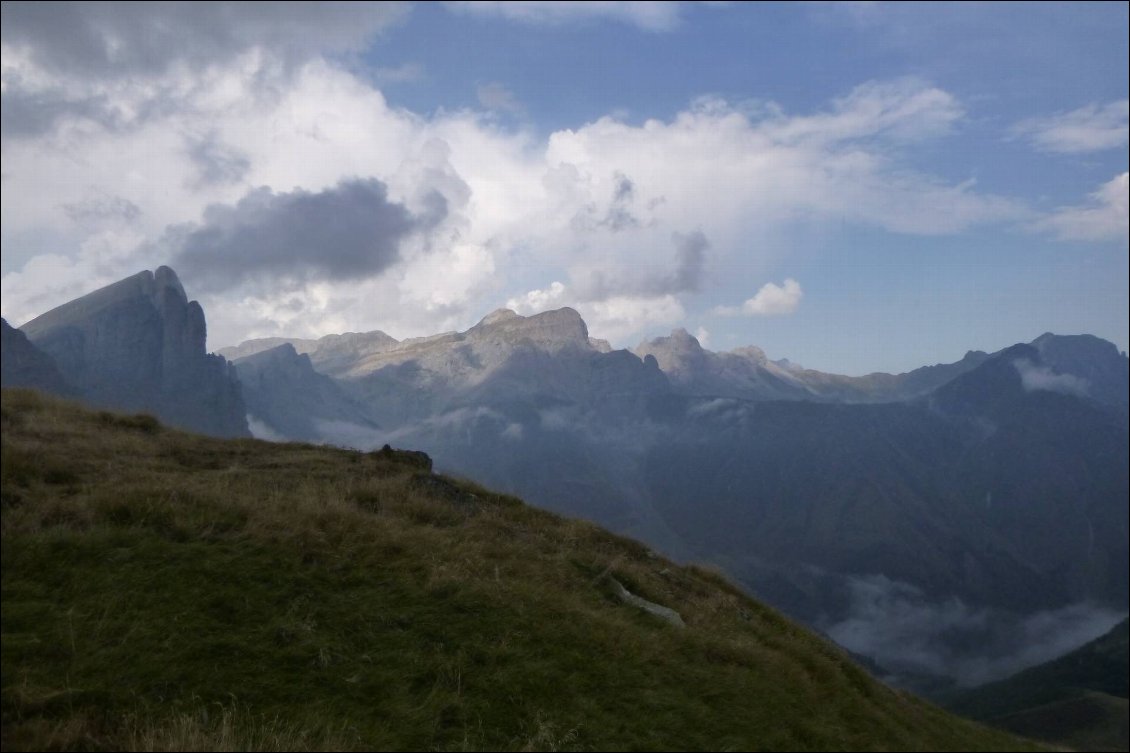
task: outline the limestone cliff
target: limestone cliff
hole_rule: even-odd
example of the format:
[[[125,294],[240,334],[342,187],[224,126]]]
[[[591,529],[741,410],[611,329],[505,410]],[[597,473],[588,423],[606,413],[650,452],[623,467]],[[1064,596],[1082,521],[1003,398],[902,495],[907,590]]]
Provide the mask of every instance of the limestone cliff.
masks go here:
[[[189,301],[174,271],[162,266],[154,272],[144,271],[53,309],[20,327],[33,344],[53,359],[64,379],[78,389],[82,397],[92,403],[123,410],[151,412],[172,425],[217,436],[244,436],[249,435],[238,377],[226,359],[206,353],[206,326],[203,311],[197,302]]]

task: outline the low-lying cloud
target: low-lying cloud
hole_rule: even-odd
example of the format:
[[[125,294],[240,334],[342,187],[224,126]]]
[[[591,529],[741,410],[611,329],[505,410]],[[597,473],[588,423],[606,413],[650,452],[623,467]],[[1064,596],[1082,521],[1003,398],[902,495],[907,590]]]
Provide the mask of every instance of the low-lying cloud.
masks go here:
[[[1075,375],[1058,373],[1046,366],[1036,364],[1029,360],[1021,358],[1013,361],[1013,365],[1020,374],[1023,388],[1029,392],[1040,390],[1056,392],[1085,398],[1089,393],[1089,385],[1088,381]]]
[[[1126,613],[1087,603],[1079,603],[1052,610],[1024,615],[993,609],[972,607],[955,598],[933,602],[914,586],[876,575],[852,578],[849,584],[851,607],[849,617],[824,628],[827,635],[847,649],[871,658],[893,675],[895,683],[924,674],[951,678],[961,686],[972,686],[1001,679],[1023,669],[1056,658],[1105,633],[1125,617]]]
[[[446,201],[437,193],[430,216],[414,216],[401,204],[389,201],[385,184],[375,179],[352,179],[317,193],[300,190],[278,194],[265,187],[253,190],[233,205],[211,205],[205,210],[203,222],[169,229],[164,242],[171,246],[171,264],[196,286],[212,292],[232,288],[245,282],[265,277],[300,282],[319,280],[354,280],[375,276],[398,261],[401,242],[411,234],[432,228],[446,216]]]

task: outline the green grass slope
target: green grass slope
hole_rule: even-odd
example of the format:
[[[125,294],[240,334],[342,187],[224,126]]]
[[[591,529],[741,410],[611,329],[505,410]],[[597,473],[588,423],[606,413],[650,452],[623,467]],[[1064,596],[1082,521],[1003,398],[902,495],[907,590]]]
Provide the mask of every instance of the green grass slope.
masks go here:
[[[1023,671],[1003,680],[973,689],[953,699],[948,705],[955,711],[1028,736],[1087,750],[1127,750],[1130,745],[1130,704],[1128,700],[1128,665],[1130,658],[1130,622],[1124,620],[1104,635],[1059,658]]]
[[[1091,691],[1082,691],[1071,697],[997,718],[992,723],[1000,728],[1077,750],[1094,751],[1125,751],[1130,749],[1130,702],[1125,698]]]
[[[2,405],[2,748],[16,749],[510,749],[517,750],[736,749],[1015,750],[1028,743],[961,719],[875,682],[833,646],[749,598],[710,571],[676,565],[588,523],[566,520],[472,485],[431,474],[405,456],[246,440],[214,440],[164,428],[148,417],[92,412],[29,392],[4,391]],[[643,598],[679,611],[683,628],[620,599],[617,582]]]

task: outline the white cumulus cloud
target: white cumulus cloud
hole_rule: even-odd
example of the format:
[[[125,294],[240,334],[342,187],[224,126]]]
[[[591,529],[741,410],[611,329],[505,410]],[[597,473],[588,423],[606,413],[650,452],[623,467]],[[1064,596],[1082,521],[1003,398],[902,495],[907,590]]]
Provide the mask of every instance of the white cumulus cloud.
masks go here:
[[[752,269],[768,277],[787,251],[751,249],[750,239],[821,225],[859,224],[905,234],[953,234],[981,225],[1031,220],[1023,203],[913,169],[890,144],[942,136],[963,118],[963,107],[952,94],[917,79],[864,83],[822,107],[793,114],[770,102],[748,108],[715,98],[694,102],[670,118],[631,123],[611,115],[543,136],[519,127],[503,127],[489,111],[457,110],[423,115],[390,105],[374,82],[326,56],[356,49],[403,14],[369,7],[345,9],[307,39],[298,32],[312,11],[298,7],[286,29],[255,31],[264,18],[252,13],[243,32],[231,35],[213,24],[217,11],[141,7],[150,19],[82,6],[75,27],[104,41],[118,23],[126,41],[176,10],[192,20],[193,35],[224,53],[210,58],[179,42],[142,74],[97,52],[93,61],[110,73],[94,77],[48,34],[4,20],[4,117],[51,95],[70,105],[43,113],[27,112],[18,135],[5,124],[0,232],[4,242],[1,313],[16,324],[92,289],[172,259],[165,239],[235,211],[248,196],[305,197],[318,208],[344,184],[384,185],[385,201],[418,221],[422,231],[398,234],[396,249],[364,280],[293,274],[281,285],[248,279],[221,293],[185,283],[207,312],[212,347],[260,335],[316,336],[347,330],[380,329],[400,338],[468,327],[501,301],[524,314],[572,304],[585,316],[594,335],[622,343],[645,328],[680,323],[688,306],[709,297],[718,280]],[[651,29],[677,22],[680,9],[669,4],[609,3],[562,7],[507,4],[467,7],[468,12],[614,17]],[[325,222],[325,236],[289,237],[291,256],[302,269],[339,260],[344,251]],[[789,280],[767,286],[740,308],[747,314],[789,313],[801,300],[800,286]],[[1065,213],[1045,220],[1054,233],[1076,236],[1097,223]],[[196,234],[198,259],[219,258],[206,233]],[[501,90],[484,90],[485,107],[502,108],[508,101]],[[267,44],[279,33],[289,41],[281,58]],[[73,104],[89,93],[99,104],[98,113]],[[138,40],[137,60],[162,51]],[[387,80],[410,79],[418,72],[410,66]],[[12,92],[36,95],[16,103]]]
[[[713,313],[723,316],[767,316],[791,314],[796,311],[803,296],[803,290],[798,282],[789,277],[781,286],[771,282],[763,285],[755,295],[743,302],[742,306],[726,307],[716,307]]]
[[[564,305],[566,286],[559,281],[555,281],[545,288],[532,290],[521,296],[508,299],[505,307],[523,315],[529,315],[560,307]]]

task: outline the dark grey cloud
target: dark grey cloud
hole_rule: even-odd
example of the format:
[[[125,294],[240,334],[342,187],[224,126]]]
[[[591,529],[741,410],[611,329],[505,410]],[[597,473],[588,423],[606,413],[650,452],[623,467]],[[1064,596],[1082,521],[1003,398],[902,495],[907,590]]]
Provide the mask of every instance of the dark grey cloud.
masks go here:
[[[259,3],[255,2],[162,2],[158,3],[106,2],[78,3],[4,2],[0,11],[0,40],[22,52],[37,66],[53,73],[88,79],[162,73],[176,61],[201,66],[224,62],[253,46],[260,46],[292,62],[315,54],[359,51],[376,32],[402,15],[406,9],[398,3],[330,2]]]
[[[226,64],[243,52],[258,46],[277,64],[275,73],[285,74],[303,61],[320,54],[348,54],[362,50],[377,31],[405,14],[405,6],[394,3],[264,3],[184,2],[150,3],[120,2],[88,3],[4,2],[0,9],[0,40],[33,68],[59,81],[44,87],[39,76],[22,76],[20,65],[4,72],[2,120],[4,138],[24,138],[44,133],[64,118],[91,120],[109,128],[122,128],[142,121],[156,112],[177,107],[182,93],[164,88],[160,79],[176,64],[195,69]],[[97,84],[129,78],[153,82],[147,101],[131,103],[128,113],[119,111],[94,90]],[[267,87],[271,77],[260,71],[260,83]]]
[[[635,190],[635,185],[629,177],[621,173],[615,173],[613,196],[606,216],[599,224],[606,227],[615,232],[639,226],[639,221],[632,212]]]
[[[50,129],[59,118],[66,116],[95,119],[101,122],[111,119],[111,113],[102,97],[72,97],[59,90],[31,91],[22,87],[19,82],[5,80],[6,88],[0,98],[0,130],[5,138],[18,138],[37,135]]]
[[[80,92],[59,87],[41,88],[29,87],[18,74],[4,76],[5,89],[0,98],[0,123],[4,140],[34,137],[47,133],[60,121],[88,121],[112,131],[122,131],[144,123],[153,117],[174,113],[183,106],[183,98],[173,86],[157,83],[149,87],[144,98],[136,99],[124,107],[103,94]]]
[[[446,203],[441,196],[428,203],[423,215],[413,215],[402,205],[388,200],[386,186],[377,179],[353,179],[317,193],[300,190],[276,194],[268,188],[255,189],[234,205],[213,205],[204,211],[203,223],[172,227],[163,241],[169,248],[171,263],[193,285],[213,292],[261,279],[293,281],[364,279],[378,274],[400,260],[400,245],[408,236],[430,230],[446,216]]]
[[[197,170],[196,183],[201,186],[230,184],[240,181],[250,169],[250,160],[246,154],[235,148],[220,142],[215,134],[211,133],[201,138],[189,140],[186,149],[187,155]]]

